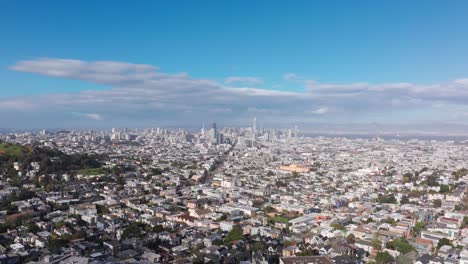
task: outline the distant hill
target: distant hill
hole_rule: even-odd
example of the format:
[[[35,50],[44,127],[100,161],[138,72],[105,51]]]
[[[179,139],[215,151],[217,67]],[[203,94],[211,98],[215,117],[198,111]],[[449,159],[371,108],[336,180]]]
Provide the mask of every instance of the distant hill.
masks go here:
[[[7,156],[22,157],[31,152],[31,148],[24,146],[15,144],[5,143],[0,143],[0,156]]]
[[[101,155],[75,154],[69,155],[64,153],[59,150],[46,147],[14,144],[4,143],[0,143],[0,174],[4,173],[8,175],[16,174],[13,168],[13,162],[19,162],[21,170],[31,170],[31,162],[38,162],[40,166],[39,174],[66,173],[72,173],[78,171],[92,169],[97,169],[102,167],[102,161],[105,157]]]

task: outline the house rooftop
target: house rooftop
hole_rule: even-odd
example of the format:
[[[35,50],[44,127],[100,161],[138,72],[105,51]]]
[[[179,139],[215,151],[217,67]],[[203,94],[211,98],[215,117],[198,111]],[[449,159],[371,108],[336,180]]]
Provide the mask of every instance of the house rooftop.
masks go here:
[[[325,256],[300,256],[296,257],[284,257],[280,258],[280,263],[285,264],[329,264],[333,263],[330,258],[329,258]]]

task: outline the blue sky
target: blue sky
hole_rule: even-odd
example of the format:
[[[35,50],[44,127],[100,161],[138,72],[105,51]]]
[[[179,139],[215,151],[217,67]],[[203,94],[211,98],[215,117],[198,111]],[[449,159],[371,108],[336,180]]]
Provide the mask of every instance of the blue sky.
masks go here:
[[[283,120],[290,122],[380,122],[384,123],[433,122],[465,123],[466,109],[464,79],[468,77],[468,30],[467,1],[153,1],[3,1],[0,5],[0,29],[1,35],[0,62],[0,110],[10,116],[2,119],[13,127],[26,125],[13,117],[20,116],[26,120],[37,120],[34,126],[71,126],[84,127],[130,125],[145,126],[151,119],[144,114],[150,111],[163,124],[192,121],[199,122],[209,119],[230,119],[234,123],[241,123],[255,115],[278,116],[272,121]],[[242,102],[248,101],[251,105],[230,101],[216,101],[218,97],[198,96],[191,110],[173,106],[191,104],[182,99],[177,100],[155,95],[157,88],[145,86],[153,97],[151,104],[162,105],[159,109],[139,109],[144,102],[139,99],[129,106],[126,114],[115,112],[111,101],[105,110],[93,104],[65,108],[56,105],[39,111],[43,118],[37,118],[38,106],[30,106],[37,101],[50,101],[50,96],[66,97],[73,103],[87,91],[111,92],[115,89],[133,94],[128,83],[108,82],[70,73],[63,75],[50,74],[52,69],[40,70],[29,67],[14,67],[23,62],[33,62],[44,58],[74,60],[85,62],[103,61],[150,65],[155,66],[158,73],[171,74],[186,73],[191,81],[210,80],[215,90],[230,87],[258,89],[279,92],[273,95],[242,94]],[[329,90],[350,88],[365,83],[356,93],[338,101],[334,91],[331,99]],[[310,95],[315,95],[308,101],[286,100],[288,96]],[[392,99],[379,107],[371,99],[376,97]],[[408,83],[405,93],[394,87],[402,83]],[[411,108],[398,106],[407,102],[418,104]],[[280,92],[291,92],[295,95],[285,95]],[[170,87],[174,91],[181,87]],[[43,65],[33,64],[43,69]]]

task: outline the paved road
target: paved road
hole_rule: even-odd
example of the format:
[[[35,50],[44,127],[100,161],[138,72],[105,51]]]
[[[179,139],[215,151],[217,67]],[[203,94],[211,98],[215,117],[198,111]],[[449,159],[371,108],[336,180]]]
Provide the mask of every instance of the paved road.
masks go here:
[[[203,181],[204,184],[211,185],[214,177],[217,174],[223,171],[224,167],[224,163],[226,159],[226,158],[231,152],[234,149],[235,145],[232,146],[232,147],[221,156],[218,158],[218,162],[213,166],[215,166],[213,170],[208,172],[208,174]]]

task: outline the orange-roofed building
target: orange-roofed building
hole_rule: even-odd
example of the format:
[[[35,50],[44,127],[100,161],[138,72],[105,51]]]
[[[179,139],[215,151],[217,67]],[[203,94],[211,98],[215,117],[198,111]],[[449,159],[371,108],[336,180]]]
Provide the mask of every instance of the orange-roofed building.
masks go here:
[[[284,165],[279,167],[279,170],[291,172],[304,173],[310,172],[310,168],[298,165],[293,164],[291,165]]]

